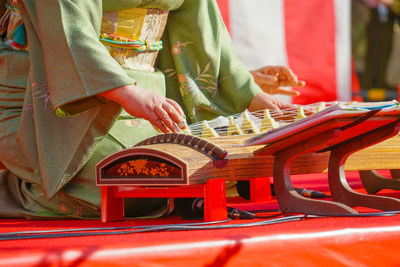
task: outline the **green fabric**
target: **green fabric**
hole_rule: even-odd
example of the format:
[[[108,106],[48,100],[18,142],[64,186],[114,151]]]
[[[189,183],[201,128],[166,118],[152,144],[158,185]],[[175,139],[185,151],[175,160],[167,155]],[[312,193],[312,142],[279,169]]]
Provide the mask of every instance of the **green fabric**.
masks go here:
[[[190,124],[197,121],[211,119],[219,115],[226,115],[238,113],[246,109],[255,95],[262,90],[254,82],[250,74],[236,55],[228,32],[225,27],[215,1],[204,0],[200,1],[186,1],[178,10],[170,12],[165,33],[163,37],[164,48],[159,55],[158,65],[167,76],[167,96],[176,100],[184,109]]]
[[[124,9],[128,9],[137,7],[154,8],[164,10],[174,10],[180,7],[184,1],[185,0],[103,0],[103,10],[106,11],[115,11]]]
[[[104,7],[108,10],[136,7],[154,7],[171,10],[163,38],[164,48],[160,54],[157,65],[162,71],[151,73],[122,69],[98,40],[102,11],[102,0],[20,0],[19,4],[28,35],[29,53],[12,50],[0,42],[0,159],[10,171],[1,174],[10,181],[7,186],[0,189],[0,214],[4,205],[2,190],[11,190],[13,199],[21,207],[15,211],[30,217],[67,216],[88,218],[99,215],[100,195],[95,183],[95,164],[107,155],[131,146],[146,138],[158,133],[147,121],[134,118],[121,109],[118,104],[96,97],[99,93],[128,84],[136,83],[146,90],[152,90],[175,99],[182,105],[190,122],[241,112],[247,107],[252,99],[260,90],[235,54],[228,34],[220,16],[215,0],[174,0],[141,1],[135,0],[104,1]],[[134,201],[137,211],[163,210],[166,202]]]
[[[100,93],[117,87],[134,83],[134,80],[125,73],[122,68],[111,56],[107,50],[98,40],[100,33],[102,8],[101,0],[83,1],[50,1],[37,0],[35,1],[22,1],[28,14],[24,17],[24,21],[30,28],[30,32],[36,32],[35,36],[31,36],[29,40],[31,54],[35,54],[46,67],[45,78],[39,77],[31,82],[47,82],[49,86],[50,103],[54,109],[72,102],[94,96]],[[46,57],[33,53],[39,48],[46,52]],[[41,43],[36,45],[36,38]],[[31,62],[37,61],[32,58]]]

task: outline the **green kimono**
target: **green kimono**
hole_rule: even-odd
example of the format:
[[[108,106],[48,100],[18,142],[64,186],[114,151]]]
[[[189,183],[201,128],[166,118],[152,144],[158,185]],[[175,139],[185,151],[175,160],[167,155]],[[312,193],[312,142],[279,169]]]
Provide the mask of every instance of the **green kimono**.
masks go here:
[[[98,94],[118,87],[135,83],[147,90],[152,90],[176,100],[183,108],[190,123],[219,116],[242,112],[260,90],[235,54],[229,35],[223,23],[215,0],[23,0],[19,0],[19,6],[27,32],[29,51],[17,51],[0,42],[0,160],[9,170],[0,172],[0,214],[4,217],[45,217],[64,216],[84,218],[99,217],[100,189],[95,186],[95,164],[110,154],[133,145],[157,132],[147,121],[133,118],[116,103],[102,99]],[[99,41],[100,29],[103,10],[109,11],[126,9],[135,7],[171,10],[162,40],[164,47],[158,57],[155,73],[123,69]],[[157,201],[147,200],[136,200],[131,207],[135,216],[145,215],[165,205]]]

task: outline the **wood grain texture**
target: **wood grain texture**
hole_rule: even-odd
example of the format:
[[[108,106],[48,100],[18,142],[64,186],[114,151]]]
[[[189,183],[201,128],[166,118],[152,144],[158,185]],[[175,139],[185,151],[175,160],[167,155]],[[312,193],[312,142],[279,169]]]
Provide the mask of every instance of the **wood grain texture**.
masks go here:
[[[268,155],[254,156],[253,152],[263,146],[258,146],[246,147],[242,146],[243,139],[239,137],[235,138],[230,137],[228,138],[220,137],[218,138],[209,138],[208,140],[215,143],[228,151],[228,162],[224,168],[219,168],[214,165],[212,160],[203,154],[192,149],[178,144],[157,144],[146,146],[156,148],[172,154],[187,162],[189,169],[189,178],[191,184],[204,183],[206,179],[211,179],[222,178],[226,180],[238,180],[273,176],[274,155]],[[344,168],[349,171],[360,170],[387,169],[400,169],[400,136],[398,135],[385,141],[355,153],[349,157]],[[291,174],[300,174],[327,172],[329,156],[330,152],[322,153],[308,153],[301,155],[293,160],[291,164]]]

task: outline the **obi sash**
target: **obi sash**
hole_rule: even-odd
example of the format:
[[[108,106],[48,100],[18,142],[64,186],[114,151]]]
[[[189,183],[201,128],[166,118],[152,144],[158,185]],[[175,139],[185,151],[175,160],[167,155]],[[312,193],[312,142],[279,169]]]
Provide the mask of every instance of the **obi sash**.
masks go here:
[[[123,68],[139,70],[150,72],[154,72],[154,64],[159,50],[162,49],[162,43],[160,40],[164,30],[167,21],[168,11],[154,9],[134,8],[125,10],[110,12],[103,12],[101,31],[101,40],[112,56]]]

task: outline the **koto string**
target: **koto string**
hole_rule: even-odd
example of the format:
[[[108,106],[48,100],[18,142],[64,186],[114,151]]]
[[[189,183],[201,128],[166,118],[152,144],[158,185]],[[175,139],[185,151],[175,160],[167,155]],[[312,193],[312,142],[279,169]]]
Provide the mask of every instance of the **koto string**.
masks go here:
[[[241,146],[243,140],[249,138],[251,134],[259,134],[253,132],[249,134],[248,131],[253,130],[254,124],[261,133],[261,128],[265,115],[263,110],[252,112],[247,111],[227,117],[223,117],[221,116],[209,121],[201,121],[188,125],[192,135],[199,137],[212,139],[215,137],[203,136],[203,132],[204,124],[208,125],[213,130],[220,136],[216,137],[219,142],[232,142],[232,146]],[[268,111],[269,116],[276,125],[271,128],[275,129],[294,122],[311,114],[320,112],[324,109],[336,104],[338,104],[352,108],[356,108],[360,107],[365,108],[397,104],[397,101],[375,102],[342,102],[334,101],[332,102],[319,102],[308,105],[298,105],[292,108],[285,109],[280,112]],[[228,135],[227,132],[229,125],[229,117],[241,132],[240,135]]]
[[[242,123],[245,121],[244,117],[244,113],[240,113],[232,115],[233,121],[239,128],[243,133],[244,136],[235,135],[227,136],[227,131],[229,124],[229,120],[225,117],[220,117],[206,122],[210,128],[214,129],[221,138],[222,136],[224,141],[236,141],[232,145],[236,146],[241,146],[240,140],[250,137],[247,131],[252,130],[252,125]],[[277,112],[269,111],[270,117],[278,124],[279,124],[277,128],[284,125],[292,123],[299,119],[298,117],[299,109],[305,110],[309,113],[313,113],[317,112],[317,108],[322,105],[325,107],[327,107],[338,102],[330,102],[328,103],[316,103],[309,105],[299,105],[295,107],[287,109],[282,110],[282,112]],[[245,111],[248,115],[249,121],[255,125],[259,129],[261,129],[261,125],[264,118],[264,109],[259,111],[251,112]],[[192,135],[202,137],[203,127],[204,122],[201,121],[188,125]]]

